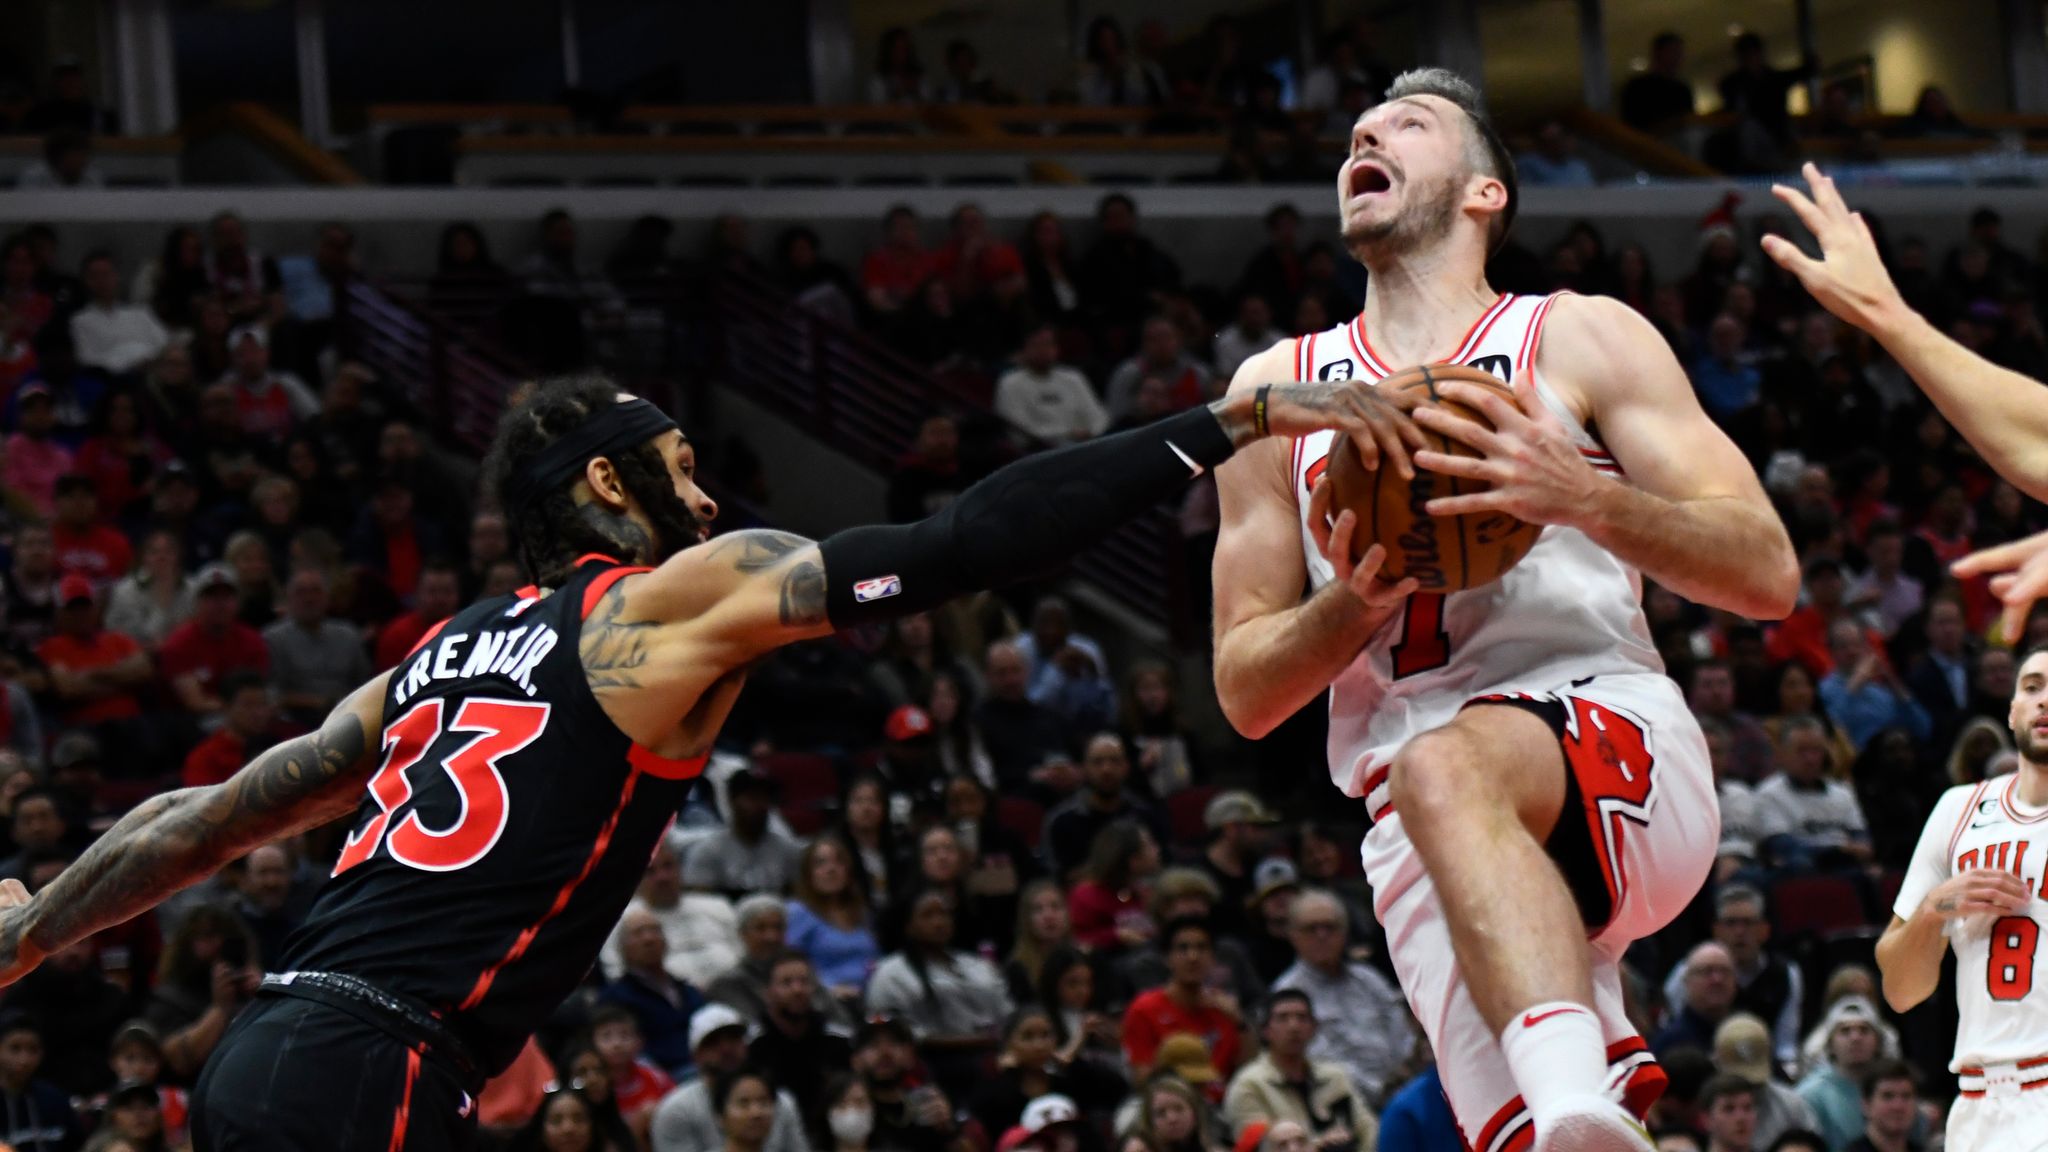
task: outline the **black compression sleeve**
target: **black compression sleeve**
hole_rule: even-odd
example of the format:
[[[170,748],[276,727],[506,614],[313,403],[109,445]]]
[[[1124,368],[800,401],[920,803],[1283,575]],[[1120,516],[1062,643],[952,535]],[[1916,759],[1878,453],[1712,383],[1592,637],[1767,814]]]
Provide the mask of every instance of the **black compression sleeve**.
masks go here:
[[[826,574],[828,618],[838,627],[889,619],[932,608],[963,594],[1048,575],[1140,513],[1179,492],[1189,480],[1229,458],[1235,449],[1213,412],[1202,406],[1147,426],[1033,455],[1004,467],[968,489],[942,512],[915,524],[855,528],[832,535],[819,544]]]

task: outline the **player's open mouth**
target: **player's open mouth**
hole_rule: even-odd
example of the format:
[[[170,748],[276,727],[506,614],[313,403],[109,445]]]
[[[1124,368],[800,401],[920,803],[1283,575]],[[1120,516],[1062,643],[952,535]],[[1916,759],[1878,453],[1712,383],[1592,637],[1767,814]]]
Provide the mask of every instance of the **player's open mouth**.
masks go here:
[[[1356,163],[1351,171],[1349,192],[1352,197],[1356,197],[1385,192],[1391,188],[1391,179],[1386,170],[1377,165],[1368,163]]]

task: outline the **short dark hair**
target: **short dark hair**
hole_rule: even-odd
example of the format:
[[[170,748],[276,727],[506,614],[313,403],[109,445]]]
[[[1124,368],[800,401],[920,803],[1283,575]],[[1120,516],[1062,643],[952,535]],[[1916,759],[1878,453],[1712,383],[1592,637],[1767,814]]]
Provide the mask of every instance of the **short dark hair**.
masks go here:
[[[1283,202],[1274,205],[1265,213],[1264,224],[1269,229],[1273,228],[1280,219],[1291,217],[1298,222],[1300,218],[1300,212],[1290,203]]]
[[[813,967],[813,962],[811,957],[805,953],[794,949],[785,949],[771,956],[767,968],[771,977],[775,970],[786,964],[793,963],[800,963],[809,968]]]
[[[43,784],[34,784],[20,792],[14,799],[13,813],[17,818],[23,805],[29,801],[36,799],[48,800],[61,817],[63,810],[63,805],[55,791]]]
[[[1191,930],[1200,931],[1213,947],[1215,939],[1215,931],[1207,917],[1195,916],[1181,916],[1169,920],[1162,927],[1158,935],[1159,946],[1162,952],[1170,952],[1177,938],[1181,933]]]
[[[1708,1111],[1722,1098],[1737,1096],[1746,1096],[1754,1102],[1760,1091],[1756,1084],[1739,1076],[1728,1074],[1718,1074],[1707,1081],[1700,1091],[1696,1101],[1698,1109],[1703,1112]]]
[[[1129,195],[1121,192],[1113,192],[1106,195],[1099,200],[1096,213],[1098,218],[1112,205],[1120,204],[1125,208],[1135,214],[1137,210],[1135,202]]]
[[[485,466],[490,491],[503,495],[508,482],[550,445],[587,422],[596,412],[616,404],[621,385],[601,373],[581,373],[540,380],[525,401],[501,416]],[[574,483],[566,483],[534,500],[526,510],[509,518],[518,558],[538,585],[557,587],[574,571],[575,558],[592,553],[613,554],[618,546],[600,526],[581,514],[571,495]],[[669,466],[651,440],[604,454],[617,469],[624,488],[655,518],[662,544],[678,549],[696,542],[697,523],[682,523],[685,509],[675,500]]]
[[[1782,1133],[1769,1145],[1768,1152],[1785,1152],[1789,1149],[1807,1149],[1813,1152],[1826,1152],[1831,1147],[1823,1135],[1812,1130],[1795,1128]]]
[[[1868,1102],[1881,1084],[1901,1079],[1909,1081],[1914,1090],[1918,1091],[1920,1084],[1920,1076],[1913,1066],[1900,1059],[1879,1060],[1863,1077],[1860,1083],[1861,1097]]]
[[[1506,191],[1506,205],[1489,228],[1489,249],[1496,247],[1502,242],[1513,222],[1518,207],[1518,181],[1512,156],[1489,117],[1481,94],[1473,84],[1449,69],[1427,67],[1410,70],[1397,76],[1386,92],[1383,102],[1422,96],[1433,96],[1451,103],[1462,112],[1479,148],[1467,151],[1483,164],[1475,165],[1501,181]]]
[[[749,1063],[742,1066],[726,1076],[713,1078],[709,1088],[714,1120],[722,1116],[732,1094],[743,1080],[753,1079],[759,1081],[767,1088],[772,1102],[776,1091],[776,1085],[772,1076],[762,1067]]]
[[[639,1030],[639,1019],[632,1012],[621,1005],[607,1003],[599,1005],[592,1011],[589,1022],[589,1029],[594,1034],[596,1030],[607,1025],[619,1023],[629,1023]]]
[[[1283,1003],[1299,1003],[1309,1014],[1312,1020],[1317,1016],[1313,1002],[1306,992],[1298,988],[1286,988],[1273,992],[1267,1000],[1262,1017],[1262,1023],[1270,1023],[1278,1009]]]
[[[223,702],[231,704],[240,693],[252,689],[268,692],[269,684],[262,674],[246,669],[239,669],[229,673],[222,678],[219,695]]]

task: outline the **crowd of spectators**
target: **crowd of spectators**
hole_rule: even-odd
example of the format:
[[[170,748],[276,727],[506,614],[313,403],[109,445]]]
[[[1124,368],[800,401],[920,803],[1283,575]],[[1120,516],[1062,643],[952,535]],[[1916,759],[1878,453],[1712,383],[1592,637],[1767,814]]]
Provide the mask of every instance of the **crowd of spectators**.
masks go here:
[[[1197,656],[1170,665],[1121,660],[1064,599],[979,596],[888,627],[779,651],[752,672],[706,784],[684,810],[587,983],[479,1103],[482,1126],[510,1146],[558,1149],[985,1149],[1443,1148],[1451,1122],[1375,932],[1351,821],[1291,820],[1248,790],[1241,745],[1217,737],[1180,693],[1203,681]],[[473,463],[435,444],[398,390],[340,352],[333,294],[354,263],[348,228],[323,226],[300,252],[267,254],[229,214],[168,234],[158,259],[138,269],[35,228],[0,245],[0,400],[4,621],[0,628],[0,872],[39,888],[135,801],[165,786],[214,781],[323,710],[462,604],[523,583],[499,515],[472,503]],[[1493,281],[1507,291],[1607,291],[1649,316],[1777,500],[1805,565],[1805,596],[1789,620],[1758,625],[1647,590],[1652,635],[1705,727],[1720,777],[1725,836],[1714,882],[1671,929],[1631,951],[1632,1002],[1673,1083],[1653,1117],[1669,1148],[1764,1149],[1785,1137],[1828,1152],[1939,1129],[1913,1096],[1954,1035],[1942,999],[1901,1020],[1879,1009],[1868,947],[1935,795],[2010,768],[2011,645],[2048,636],[2048,613],[2002,637],[1987,589],[1948,576],[1949,560],[2044,527],[2042,509],[1990,474],[1872,343],[1836,325],[1719,213],[1702,228],[1696,266],[1670,277],[1584,223],[1544,253],[1504,248]],[[1124,196],[1106,197],[1089,247],[1070,257],[1060,219],[1036,218],[1014,245],[965,205],[936,252],[901,211],[850,277],[801,228],[782,238],[770,275],[928,359],[942,304],[990,382],[986,411],[933,415],[891,483],[892,516],[926,515],[977,474],[961,424],[1006,417],[1024,449],[1144,421],[1213,396],[1245,355],[1352,314],[1362,291],[1351,263],[1301,240],[1292,210],[1275,209],[1234,284],[1190,285]],[[65,951],[0,999],[0,1141],[38,1152],[78,1147],[177,1147],[187,1086],[303,914],[337,847],[330,829],[260,850],[162,908]],[[2031,263],[1983,210],[1952,254],[1907,237],[1886,248],[1909,300],[1974,349],[2028,372],[2048,368]],[[448,228],[438,293],[454,305],[481,284],[566,303],[564,331],[602,334],[639,259],[582,265],[572,217],[551,214],[520,272],[501,272],[473,227]],[[756,265],[744,219],[717,222],[712,271]],[[1181,511],[1194,552],[1214,519],[1198,492]]]

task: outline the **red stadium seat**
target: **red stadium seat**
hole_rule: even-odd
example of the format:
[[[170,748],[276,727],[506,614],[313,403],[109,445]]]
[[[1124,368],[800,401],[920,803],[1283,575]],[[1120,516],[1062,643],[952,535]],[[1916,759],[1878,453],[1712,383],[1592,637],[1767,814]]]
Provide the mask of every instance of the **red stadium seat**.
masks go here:
[[[1208,831],[1204,818],[1206,806],[1221,789],[1211,785],[1198,785],[1189,787],[1169,796],[1166,803],[1169,820],[1169,832],[1176,844],[1199,845],[1207,841]]]
[[[1774,934],[1783,939],[1805,936],[1821,936],[1861,928],[1865,922],[1862,896],[1855,884],[1843,878],[1830,876],[1791,877],[1780,881],[1771,890]]]
[[[1043,805],[1024,797],[1003,796],[998,801],[997,818],[999,825],[1016,837],[1029,849],[1035,852],[1040,845],[1046,812]]]

